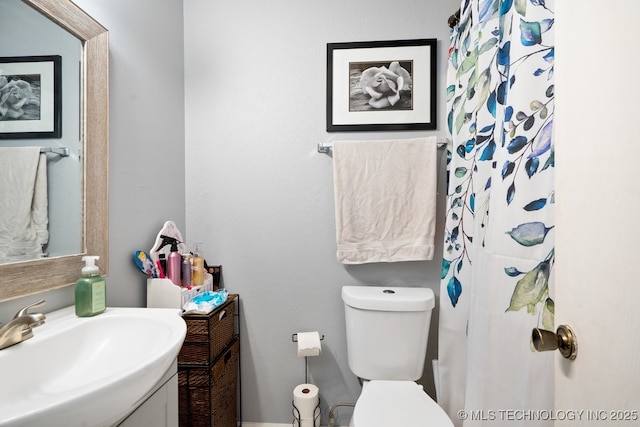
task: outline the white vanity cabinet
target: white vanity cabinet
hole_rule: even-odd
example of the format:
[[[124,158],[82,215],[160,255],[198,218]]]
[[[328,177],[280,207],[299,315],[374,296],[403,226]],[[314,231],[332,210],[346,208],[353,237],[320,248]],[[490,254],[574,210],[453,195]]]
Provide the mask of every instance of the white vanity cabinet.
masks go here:
[[[165,376],[155,389],[150,392],[142,403],[129,415],[121,422],[116,427],[176,427],[179,425],[178,416],[178,387],[177,364],[175,362]]]

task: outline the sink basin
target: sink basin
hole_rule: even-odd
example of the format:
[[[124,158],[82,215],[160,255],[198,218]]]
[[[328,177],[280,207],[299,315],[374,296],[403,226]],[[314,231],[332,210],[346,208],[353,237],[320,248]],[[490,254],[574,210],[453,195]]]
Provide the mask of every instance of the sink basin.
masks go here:
[[[173,366],[186,334],[186,326],[177,309],[138,308],[107,308],[106,312],[95,317],[77,318],[73,306],[47,314],[46,324],[33,329],[34,338],[0,351],[0,426],[112,426],[134,410]]]

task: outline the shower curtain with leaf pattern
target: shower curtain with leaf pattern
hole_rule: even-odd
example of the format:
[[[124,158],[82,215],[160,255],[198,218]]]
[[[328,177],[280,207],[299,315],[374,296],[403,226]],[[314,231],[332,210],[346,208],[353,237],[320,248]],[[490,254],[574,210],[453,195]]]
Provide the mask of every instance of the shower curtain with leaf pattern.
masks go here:
[[[554,262],[553,217],[554,193],[554,151],[552,141],[554,110],[554,80],[553,0],[462,0],[460,25],[452,29],[447,81],[448,128],[453,142],[448,152],[448,182],[441,289],[438,371],[439,401],[457,426],[512,426],[553,426],[553,352],[535,353],[530,343],[532,327],[553,330],[552,270]]]

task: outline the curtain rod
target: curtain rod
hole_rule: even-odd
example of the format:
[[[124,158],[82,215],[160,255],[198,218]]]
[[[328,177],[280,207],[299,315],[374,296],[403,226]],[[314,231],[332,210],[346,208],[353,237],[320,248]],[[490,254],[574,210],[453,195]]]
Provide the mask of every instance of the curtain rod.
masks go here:
[[[333,141],[330,141],[326,142],[318,143],[317,149],[318,153],[327,154],[331,152],[333,145]],[[446,147],[447,145],[450,141],[448,138],[440,138],[440,136],[437,140],[437,145],[438,149]]]
[[[449,17],[447,22],[448,22],[449,27],[452,28],[458,25],[460,19],[461,9],[458,9],[456,12]]]

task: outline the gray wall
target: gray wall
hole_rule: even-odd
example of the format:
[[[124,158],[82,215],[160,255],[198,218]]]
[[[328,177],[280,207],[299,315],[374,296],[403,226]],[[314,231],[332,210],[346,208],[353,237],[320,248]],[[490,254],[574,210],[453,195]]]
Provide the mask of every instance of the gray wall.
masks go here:
[[[189,243],[204,242],[204,256],[210,264],[222,264],[226,289],[241,295],[243,420],[249,422],[291,423],[292,388],[304,381],[304,361],[297,358],[291,333],[316,329],[325,335],[323,355],[308,360],[313,380],[320,387],[326,424],[326,406],[356,399],[360,387],[347,366],[341,286],[348,284],[371,284],[427,286],[438,292],[443,224],[439,224],[435,261],[346,267],[336,262],[331,158],[316,152],[316,143],[338,138],[379,138],[445,134],[444,79],[448,41],[447,17],[460,5],[456,0],[436,1],[399,0],[392,4],[378,0],[303,2],[293,0],[216,2],[201,0],[184,0],[184,32],[182,0],[75,0],[82,7],[110,30],[111,114],[110,191],[110,274],[108,280],[108,304],[112,306],[144,306],[145,300],[144,278],[134,267],[130,257],[135,249],[148,250],[165,219],[175,220]],[[438,131],[430,132],[329,134],[325,130],[325,51],[327,42],[409,39],[414,38],[438,38]],[[50,309],[73,304],[72,287],[44,294]],[[34,298],[27,298],[0,304],[0,321],[13,314],[14,309]],[[432,321],[428,360],[436,357],[437,310]],[[439,215],[443,217],[444,158],[439,175]],[[431,369],[428,361],[423,382],[433,395]],[[338,424],[346,426],[351,411],[342,408]]]
[[[184,97],[182,0],[80,0],[75,2],[109,29],[110,47],[110,231],[110,271],[108,283],[108,304],[114,306],[146,306],[146,278],[134,267],[132,253],[138,249],[148,251],[153,246],[156,235],[166,220],[173,220],[184,232],[185,223]]]
[[[224,283],[229,291],[240,294],[242,309],[242,381],[244,422],[291,423],[292,389],[304,380],[304,360],[298,358],[290,336],[297,331],[317,330],[325,335],[322,356],[308,359],[314,382],[319,386],[325,407],[323,420],[326,424],[326,407],[341,401],[354,402],[360,387],[347,366],[341,286],[349,284],[371,284],[429,286],[438,293],[442,234],[439,229],[436,261],[346,267],[337,263],[331,157],[317,153],[316,144],[333,139],[407,137],[431,134],[446,136],[445,75],[449,30],[445,21],[460,4],[453,0],[443,2],[402,0],[391,3],[375,0],[304,2],[290,0],[215,2],[208,0],[185,0],[185,47],[187,228],[189,235],[204,243],[206,261],[223,264]],[[341,42],[406,39],[438,38],[438,131],[430,132],[330,134],[325,131],[326,42]],[[436,312],[430,340],[430,359],[436,357]],[[433,394],[430,361],[423,382]],[[347,425],[350,409],[341,409],[340,425]],[[444,219],[442,185],[439,215]],[[438,181],[444,185],[444,161]]]

